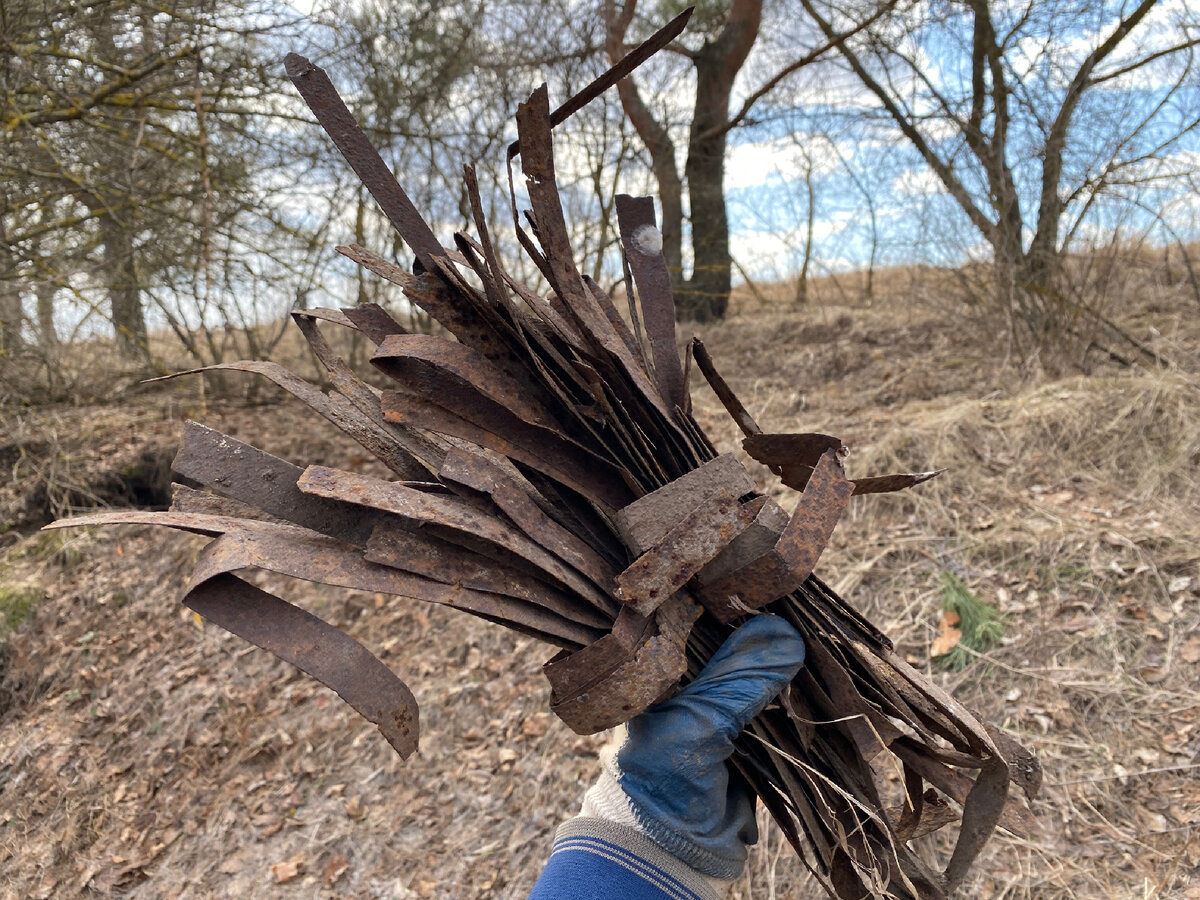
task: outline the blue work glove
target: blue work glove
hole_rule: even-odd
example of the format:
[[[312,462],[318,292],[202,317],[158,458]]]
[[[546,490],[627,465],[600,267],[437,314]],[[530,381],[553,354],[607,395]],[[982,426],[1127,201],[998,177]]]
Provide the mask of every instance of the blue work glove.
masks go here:
[[[580,818],[602,819],[632,828],[697,872],[718,880],[734,879],[742,872],[749,845],[757,841],[754,798],[739,776],[732,777],[726,762],[733,752],[733,743],[747,724],[786,688],[805,662],[804,641],[792,626],[778,616],[760,613],[731,635],[697,678],[676,696],[650,709],[617,730],[612,741],[600,752],[603,774],[586,795]]]

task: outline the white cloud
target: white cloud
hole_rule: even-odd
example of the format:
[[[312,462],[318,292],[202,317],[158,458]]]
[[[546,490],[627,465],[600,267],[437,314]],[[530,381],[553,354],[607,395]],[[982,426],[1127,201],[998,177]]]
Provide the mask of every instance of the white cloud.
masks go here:
[[[827,138],[823,136],[808,136],[796,135],[762,142],[739,144],[729,150],[726,162],[726,190],[746,189],[779,182],[790,183],[802,181],[810,164],[814,178],[834,173],[840,164]]]

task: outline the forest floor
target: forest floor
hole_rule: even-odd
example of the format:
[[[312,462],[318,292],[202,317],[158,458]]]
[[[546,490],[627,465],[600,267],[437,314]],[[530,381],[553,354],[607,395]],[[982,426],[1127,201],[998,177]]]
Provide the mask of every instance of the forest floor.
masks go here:
[[[192,379],[124,392],[118,402],[0,412],[0,899],[63,897],[239,897],[524,898],[546,857],[554,828],[578,808],[604,737],[578,738],[547,712],[548,688],[539,668],[553,650],[466,615],[410,601],[263,578],[263,583],[354,634],[411,684],[422,709],[421,752],[403,764],[372,727],[311,679],[197,619],[176,602],[204,539],[141,527],[38,532],[49,518],[101,504],[162,503],[182,422],[192,417],[296,462],[365,466],[362,452],[294,402],[208,401]],[[1147,277],[1117,318],[1124,331],[1171,361],[1120,366],[1110,360],[1057,377],[1005,365],[998,342],[897,282],[871,303],[831,296],[801,309],[743,298],[726,321],[697,329],[730,382],[767,431],[825,431],[848,443],[851,475],[947,467],[946,474],[903,495],[856,499],[817,571],[892,636],[903,657],[1034,750],[1046,770],[1034,835],[993,839],[962,895],[974,898],[1200,898],[1200,315],[1188,290]],[[953,578],[1002,615],[1003,640],[958,671],[946,671],[929,657]],[[764,834],[732,896],[739,900],[818,896],[778,831],[764,820]],[[735,427],[706,388],[695,388],[696,417],[721,449],[740,449]],[[753,463],[759,481],[787,505],[789,492]],[[930,838],[926,853],[944,852],[944,839]]]

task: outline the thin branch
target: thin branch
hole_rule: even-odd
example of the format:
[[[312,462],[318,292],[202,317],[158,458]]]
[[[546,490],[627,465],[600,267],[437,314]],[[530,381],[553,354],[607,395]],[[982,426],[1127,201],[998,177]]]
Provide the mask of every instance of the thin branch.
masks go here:
[[[706,140],[716,137],[733,129],[745,121],[754,105],[793,73],[811,64],[830,51],[875,23],[896,6],[899,0],[887,0],[871,17],[851,29],[827,40],[825,44],[809,52],[803,57],[784,67],[752,94],[747,97],[739,111],[724,124],[712,127],[700,135],[699,140]]]

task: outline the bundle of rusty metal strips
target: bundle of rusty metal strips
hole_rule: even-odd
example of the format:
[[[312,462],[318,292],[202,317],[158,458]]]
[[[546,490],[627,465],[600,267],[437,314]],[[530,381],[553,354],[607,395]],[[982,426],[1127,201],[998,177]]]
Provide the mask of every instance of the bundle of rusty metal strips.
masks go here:
[[[318,119],[416,256],[413,274],[357,245],[338,250],[394,284],[458,339],[409,333],[379,306],[299,311],[294,317],[333,385],[329,394],[271,362],[213,366],[262,374],[342,429],[395,474],[392,481],[315,465],[303,469],[199,424],[189,423],[173,469],[202,490],[178,485],[170,512],[100,514],[55,524],[153,523],[214,536],[197,563],[183,603],[202,616],[303,669],[338,693],[405,757],[417,748],[418,712],[409,688],[364,647],[343,632],[233,574],[257,567],[316,582],[446,604],[559,646],[546,668],[553,710],[577,733],[593,733],[630,719],[695,675],[741,619],[763,608],[788,619],[807,641],[808,663],[779,702],[757,718],[738,742],[735,770],[761,799],[818,881],[835,897],[943,897],[957,886],[996,825],[1024,834],[1033,827],[1029,811],[1008,792],[1013,781],[1031,798],[1041,775],[1034,758],[900,660],[886,637],[811,573],[851,495],[908,488],[938,473],[847,480],[839,439],[819,434],[764,435],[718,373],[702,343],[693,340],[685,368],[676,349],[674,303],[649,198],[617,198],[630,326],[603,290],[575,266],[556,186],[551,131],[561,121],[680,33],[686,13],[553,114],[543,85],[516,111],[519,140],[508,151],[514,228],[551,290],[546,297],[508,276],[489,235],[473,170],[463,173],[478,238],[454,234],[454,250],[442,246],[363,134],[322,70],[291,54],[286,70]],[[801,493],[792,516],[763,495],[733,455],[719,455],[691,416],[688,381],[693,360],[745,434],[745,450]],[[371,361],[396,384],[381,393],[332,351],[318,322],[356,329],[378,347]],[[911,840],[962,818],[945,870],[937,871],[910,848]],[[510,163],[519,157],[531,210],[518,218]]]

